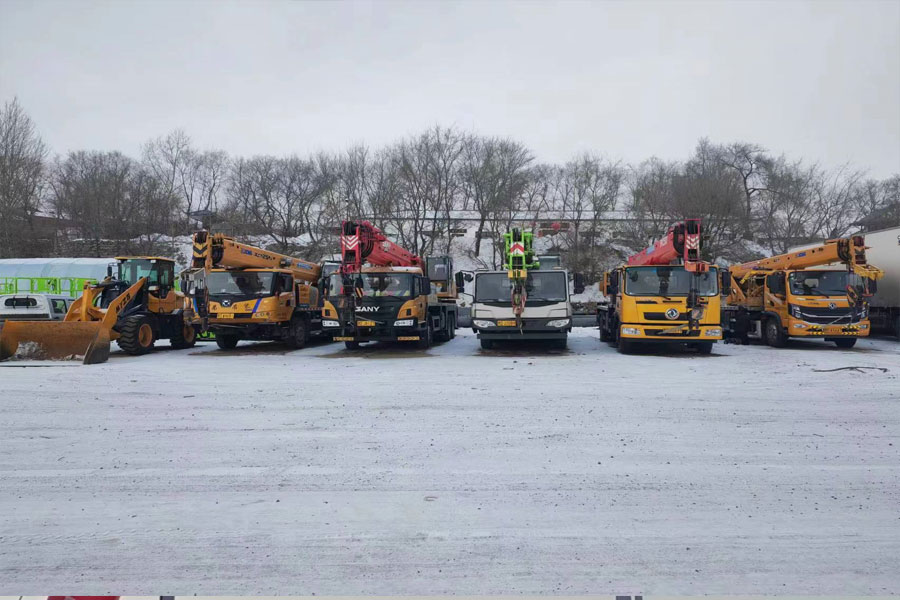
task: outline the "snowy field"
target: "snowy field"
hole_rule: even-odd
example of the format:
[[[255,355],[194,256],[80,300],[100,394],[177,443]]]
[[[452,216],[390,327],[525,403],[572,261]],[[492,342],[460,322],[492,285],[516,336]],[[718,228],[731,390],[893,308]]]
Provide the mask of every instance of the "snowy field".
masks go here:
[[[483,353],[470,331],[427,352],[391,346],[349,353],[336,343],[291,352],[275,344],[243,345],[229,355],[208,344],[184,351],[160,350],[141,358],[115,352],[107,364],[12,362],[0,364],[0,582],[8,593],[75,589],[81,592],[244,594],[598,593],[898,594],[900,585],[900,343],[868,339],[849,352],[822,342],[796,342],[787,350],[718,344],[709,358],[680,352],[623,357],[599,341],[593,328],[575,332],[568,353],[521,346]]]

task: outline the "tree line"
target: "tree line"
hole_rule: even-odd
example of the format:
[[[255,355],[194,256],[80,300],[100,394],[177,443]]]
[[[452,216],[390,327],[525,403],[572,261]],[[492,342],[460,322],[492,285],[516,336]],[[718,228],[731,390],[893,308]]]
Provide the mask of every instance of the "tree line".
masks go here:
[[[567,266],[591,275],[663,234],[670,224],[685,217],[702,217],[705,229],[705,254],[710,258],[744,260],[782,251],[795,244],[846,234],[861,217],[881,209],[900,222],[900,175],[877,181],[850,165],[830,169],[775,153],[751,142],[717,144],[703,138],[685,161],[665,161],[653,158],[634,165],[587,152],[563,164],[540,163],[531,149],[513,139],[488,136],[437,126],[378,149],[359,144],[343,151],[302,156],[232,156],[221,150],[199,150],[186,133],[179,130],[148,141],[134,158],[117,151],[79,150],[53,157],[22,105],[14,98],[0,110],[0,257],[42,256],[61,252],[61,244],[70,239],[106,241],[121,253],[159,251],[162,240],[188,234],[200,224],[262,241],[270,249],[316,259],[337,250],[336,230],[344,218],[368,218],[418,255],[445,252],[466,253],[483,266],[496,266],[499,260],[493,241],[513,224],[551,235],[551,249],[563,255]],[[474,244],[459,237],[466,228],[475,230]]]

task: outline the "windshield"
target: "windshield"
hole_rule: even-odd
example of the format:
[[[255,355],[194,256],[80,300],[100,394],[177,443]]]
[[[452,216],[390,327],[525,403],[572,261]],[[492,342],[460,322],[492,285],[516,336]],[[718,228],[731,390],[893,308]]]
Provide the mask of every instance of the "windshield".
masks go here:
[[[793,295],[810,296],[842,296],[847,294],[848,277],[849,273],[845,271],[800,271],[789,274],[790,291]],[[857,275],[854,279],[860,279]]]
[[[629,295],[648,296],[686,296],[690,291],[692,278],[696,278],[696,288],[699,296],[713,296],[718,293],[717,284],[717,269],[711,268],[708,272],[696,274],[687,271],[681,266],[664,266],[650,267],[627,267],[626,272],[625,293]]]
[[[226,295],[247,297],[266,296],[271,294],[274,272],[247,272],[243,271],[231,272],[213,271],[207,277],[207,287],[210,295]]]
[[[528,301],[563,302],[568,299],[568,290],[565,272],[538,272],[528,272],[526,287]],[[502,273],[487,273],[477,274],[475,282],[475,302],[509,302],[511,298],[511,288],[512,284],[506,272]]]
[[[362,273],[350,275],[350,281],[354,288],[360,288],[364,297],[390,297],[407,298],[412,297],[413,275],[408,273]],[[329,278],[329,294],[333,296],[339,295],[343,287],[343,276],[337,272]]]
[[[133,284],[137,282],[140,278],[148,277],[150,285],[158,284],[158,272],[155,268],[155,261],[147,259],[130,259],[119,263],[118,268],[118,279]]]

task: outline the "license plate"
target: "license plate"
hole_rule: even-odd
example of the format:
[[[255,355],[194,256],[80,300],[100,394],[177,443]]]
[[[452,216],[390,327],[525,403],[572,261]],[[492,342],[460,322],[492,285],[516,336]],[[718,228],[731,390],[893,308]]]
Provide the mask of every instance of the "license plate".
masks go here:
[[[217,315],[217,318],[222,319],[233,319],[234,315],[230,313],[221,313]]]
[[[399,341],[417,341],[421,338],[418,336],[398,336],[397,339]]]
[[[373,321],[369,321],[367,320],[365,321],[359,321],[357,322],[357,326],[364,327],[373,327],[377,324]]]
[[[514,320],[498,320],[497,322],[497,326],[504,327],[515,327],[516,325],[516,321]]]
[[[354,341],[354,338],[352,337],[334,336],[332,339],[335,341]]]

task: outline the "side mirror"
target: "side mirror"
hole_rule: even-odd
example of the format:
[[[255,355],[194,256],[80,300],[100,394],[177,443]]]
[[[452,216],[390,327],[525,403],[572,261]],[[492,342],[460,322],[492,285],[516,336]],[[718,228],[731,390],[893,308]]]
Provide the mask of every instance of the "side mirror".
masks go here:
[[[730,272],[726,269],[720,270],[720,291],[721,295],[729,296],[731,292],[731,277]]]
[[[585,291],[585,287],[584,276],[582,273],[575,273],[573,277],[573,288],[575,294],[581,294]]]
[[[874,279],[866,279],[866,295],[871,296],[877,293],[878,286],[877,285],[877,281]]]
[[[455,284],[458,292],[464,292],[465,288],[465,275],[461,270],[454,275],[455,280]]]
[[[107,273],[107,277],[111,278],[113,273],[113,264],[107,264],[106,273]]]
[[[774,273],[766,276],[766,285],[771,293],[778,295],[785,295],[785,288],[784,275],[781,273]]]

